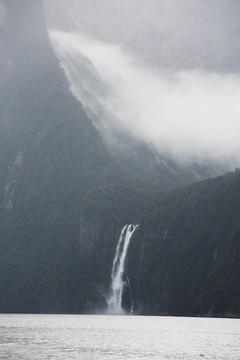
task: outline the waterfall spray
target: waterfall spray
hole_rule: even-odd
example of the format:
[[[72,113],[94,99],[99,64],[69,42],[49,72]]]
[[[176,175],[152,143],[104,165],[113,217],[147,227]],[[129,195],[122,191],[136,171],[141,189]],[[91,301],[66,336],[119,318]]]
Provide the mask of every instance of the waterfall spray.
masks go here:
[[[142,246],[140,259],[139,270],[137,286],[137,290],[136,303],[137,309],[139,306],[139,297],[141,281],[142,271],[143,255],[144,255],[145,243],[146,239],[145,238]]]
[[[125,225],[121,232],[118,243],[117,245],[113,262],[111,277],[111,284],[110,295],[107,301],[108,307],[108,311],[115,314],[120,314],[124,313],[122,306],[122,297],[125,284],[123,278],[124,274],[126,257],[131,238],[134,232],[138,227],[138,225]]]
[[[129,291],[129,294],[131,302],[131,308],[130,312],[131,316],[133,314],[134,306],[134,301],[132,293],[132,291],[129,278],[130,277],[126,276],[127,283]]]

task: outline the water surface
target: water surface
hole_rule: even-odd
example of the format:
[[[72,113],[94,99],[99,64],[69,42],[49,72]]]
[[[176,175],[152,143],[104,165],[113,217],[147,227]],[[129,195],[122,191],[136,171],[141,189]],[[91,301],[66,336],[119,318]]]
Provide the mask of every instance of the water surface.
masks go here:
[[[184,318],[172,317],[117,316],[91,315],[0,315],[0,359],[13,360],[32,360],[59,359],[70,360],[75,359],[88,360],[92,359],[111,360],[132,360],[150,360],[154,359],[163,360],[173,360],[177,359],[192,360],[198,359],[235,360],[240,360],[240,321],[236,319]]]

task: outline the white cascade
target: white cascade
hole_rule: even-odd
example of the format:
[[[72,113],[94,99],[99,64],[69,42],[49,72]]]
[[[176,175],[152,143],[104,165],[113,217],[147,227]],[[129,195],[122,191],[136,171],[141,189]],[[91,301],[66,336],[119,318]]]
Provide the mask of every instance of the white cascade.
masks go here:
[[[109,313],[118,314],[122,314],[125,312],[122,308],[122,297],[125,284],[123,278],[127,253],[131,238],[133,234],[138,227],[138,225],[134,225],[130,224],[131,225],[125,225],[121,232],[118,243],[117,245],[113,262],[111,277],[111,284],[110,295],[107,300],[108,310]]]

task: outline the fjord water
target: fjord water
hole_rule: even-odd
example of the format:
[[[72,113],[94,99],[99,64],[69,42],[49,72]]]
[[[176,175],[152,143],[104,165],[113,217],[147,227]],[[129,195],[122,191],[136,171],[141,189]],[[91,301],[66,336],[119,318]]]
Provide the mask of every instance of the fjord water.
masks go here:
[[[119,360],[123,359],[146,360],[156,359],[161,360],[180,360],[210,359],[223,360],[240,360],[240,321],[235,319],[189,318],[165,317],[82,315],[0,315],[0,359],[13,360],[23,359],[28,360],[62,359],[67,360],[79,359],[84,360],[98,359],[105,360]]]

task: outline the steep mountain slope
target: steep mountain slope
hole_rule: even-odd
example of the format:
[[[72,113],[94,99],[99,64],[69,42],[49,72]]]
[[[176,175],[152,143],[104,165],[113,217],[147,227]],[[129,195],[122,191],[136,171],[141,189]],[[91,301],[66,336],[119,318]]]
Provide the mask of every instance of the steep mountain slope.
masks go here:
[[[62,310],[57,304],[70,296],[63,288],[68,281],[68,269],[72,268],[76,276],[71,283],[72,292],[79,291],[82,274],[79,263],[79,227],[81,203],[88,193],[102,184],[121,182],[121,173],[106,150],[101,139],[79,103],[74,98],[69,90],[69,85],[56,59],[50,44],[44,22],[41,1],[10,1],[3,2],[6,10],[6,16],[1,38],[0,72],[1,76],[0,90],[0,179],[1,229],[0,233],[1,247],[1,311],[40,311],[41,296],[45,293],[44,300],[50,303],[41,306],[45,311],[50,308]],[[80,301],[81,296],[76,296],[76,305]]]

